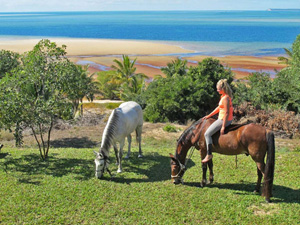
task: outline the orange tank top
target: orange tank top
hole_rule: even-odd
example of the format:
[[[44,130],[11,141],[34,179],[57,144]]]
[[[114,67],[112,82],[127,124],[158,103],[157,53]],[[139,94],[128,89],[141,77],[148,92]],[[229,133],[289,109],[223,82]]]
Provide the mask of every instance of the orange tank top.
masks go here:
[[[225,97],[228,96],[229,100],[229,114],[227,120],[229,121],[233,120],[233,107],[231,99],[228,95],[222,95],[220,100],[219,103],[219,114],[218,119],[223,119],[225,115]]]

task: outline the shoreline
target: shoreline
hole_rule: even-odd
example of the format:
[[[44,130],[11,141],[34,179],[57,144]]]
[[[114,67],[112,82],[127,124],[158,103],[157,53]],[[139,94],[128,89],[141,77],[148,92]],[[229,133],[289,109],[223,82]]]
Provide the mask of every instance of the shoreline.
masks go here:
[[[248,50],[241,42],[238,49],[245,50],[245,55],[240,55],[235,51],[232,55],[228,54],[214,54],[225,52],[230,53],[230,49],[221,43],[211,46],[207,46],[204,42],[198,43],[185,43],[178,41],[158,41],[111,39],[71,38],[47,38],[52,42],[56,42],[57,46],[66,45],[67,57],[73,62],[77,64],[84,65],[89,64],[89,71],[92,73],[110,69],[111,65],[116,64],[112,61],[115,59],[121,60],[122,55],[127,55],[132,59],[136,58],[137,73],[145,73],[150,79],[159,74],[163,75],[160,69],[178,58],[188,61],[188,65],[196,65],[205,58],[210,57],[218,59],[223,65],[231,68],[235,75],[236,79],[245,77],[250,73],[255,71],[259,72],[263,71],[267,72],[274,73],[274,69],[280,70],[286,66],[279,63],[277,57],[280,55],[272,56],[267,55],[263,56],[246,55]],[[42,39],[47,37],[40,38],[36,37],[25,37],[15,36],[11,39],[8,37],[0,37],[0,49],[3,49],[21,53],[32,50],[35,45]]]

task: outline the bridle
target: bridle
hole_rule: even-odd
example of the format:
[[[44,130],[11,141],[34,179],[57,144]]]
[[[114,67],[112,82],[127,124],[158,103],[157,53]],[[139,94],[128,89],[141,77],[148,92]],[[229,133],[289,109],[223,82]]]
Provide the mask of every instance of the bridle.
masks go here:
[[[108,157],[103,154],[102,153],[103,157],[98,160],[103,160],[104,162],[103,168],[99,170],[95,170],[97,173],[100,172],[103,174],[105,171],[105,170],[110,174],[111,178],[112,176],[111,172],[108,168],[110,162],[108,158]]]
[[[182,178],[184,174],[187,169],[187,167],[186,166],[190,158],[192,157],[195,147],[193,147],[189,155],[189,157],[185,160],[185,164],[182,164],[177,158],[176,160],[180,168],[178,173],[175,175],[171,175],[171,178],[178,178],[182,179]],[[181,177],[179,174],[181,174],[182,173]]]
[[[171,178],[182,178],[184,173],[186,170],[186,163],[185,165],[179,162],[181,161],[177,160],[177,162],[180,168],[178,173],[175,175],[171,175]],[[180,177],[179,174],[181,173],[183,173]]]

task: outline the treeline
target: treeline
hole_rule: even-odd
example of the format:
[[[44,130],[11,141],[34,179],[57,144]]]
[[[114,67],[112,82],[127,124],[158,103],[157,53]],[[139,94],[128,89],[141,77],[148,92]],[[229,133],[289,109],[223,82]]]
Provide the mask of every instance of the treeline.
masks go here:
[[[123,100],[134,100],[140,103],[144,110],[144,116],[147,121],[156,122],[163,122],[167,121],[184,123],[188,120],[194,120],[199,119],[214,108],[219,100],[215,85],[219,79],[227,79],[231,85],[234,92],[234,100],[233,102],[236,106],[247,103],[256,109],[292,111],[296,113],[300,113],[300,34],[293,44],[292,49],[285,49],[288,56],[277,58],[288,67],[276,73],[275,78],[271,78],[270,74],[262,72],[251,73],[245,80],[233,80],[233,74],[230,69],[223,66],[218,60],[211,58],[207,58],[197,64],[197,66],[187,66],[187,61],[178,59],[167,64],[168,65],[160,70],[165,74],[165,77],[157,76],[146,86],[142,76],[138,76],[141,78],[136,92],[132,92],[127,88],[134,87],[133,83],[126,82],[126,89],[120,87],[115,81],[115,71],[102,72],[99,81],[102,85],[102,89],[104,97],[110,97],[119,98]],[[126,68],[125,64],[118,68],[124,72],[133,70]],[[127,73],[127,77],[133,78],[136,75]],[[128,56],[123,56],[129,61]],[[131,68],[135,66],[131,64]]]

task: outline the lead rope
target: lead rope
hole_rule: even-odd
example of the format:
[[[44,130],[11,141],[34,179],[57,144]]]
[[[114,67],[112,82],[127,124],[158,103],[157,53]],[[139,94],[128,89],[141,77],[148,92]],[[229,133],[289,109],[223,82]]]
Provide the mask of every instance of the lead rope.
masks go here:
[[[192,157],[195,147],[193,146],[191,151],[190,152],[188,157],[185,162],[185,166],[184,164],[185,168],[190,158]]]
[[[195,148],[195,147],[194,145],[188,157],[185,162],[185,168],[189,160],[192,156]],[[204,126],[207,120],[204,120],[202,123],[200,130],[200,132],[199,139],[201,136],[201,134]]]

